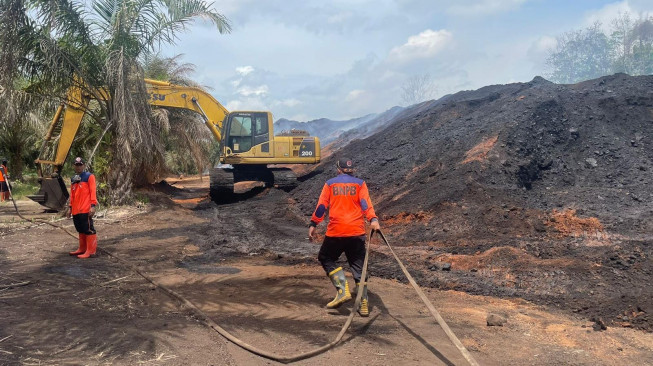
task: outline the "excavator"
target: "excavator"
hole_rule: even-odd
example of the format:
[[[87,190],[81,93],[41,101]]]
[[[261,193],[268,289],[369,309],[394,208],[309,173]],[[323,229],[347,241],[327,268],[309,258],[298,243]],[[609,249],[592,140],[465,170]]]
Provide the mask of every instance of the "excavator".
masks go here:
[[[212,200],[219,203],[230,201],[234,195],[234,185],[239,182],[248,181],[256,181],[285,190],[292,189],[297,183],[297,178],[290,168],[274,167],[268,166],[275,164],[315,164],[320,162],[320,140],[303,131],[293,130],[274,136],[272,112],[266,111],[236,111],[230,112],[212,96],[201,88],[177,85],[157,80],[145,79],[150,105],[168,108],[177,108],[194,111],[201,116],[214,137],[219,143],[220,154],[218,167],[210,169],[210,195]],[[108,99],[108,94],[103,90],[95,90],[93,94],[85,93],[80,87],[71,87],[67,92],[66,101],[59,106],[50,124],[40,151],[39,158],[35,161],[39,177],[40,189],[36,194],[28,197],[49,209],[57,211],[62,210],[68,198],[68,192],[61,176],[62,169],[83,118],[92,99]],[[54,160],[48,160],[42,157],[46,151],[53,151]],[[58,138],[52,138],[56,131],[60,132]]]

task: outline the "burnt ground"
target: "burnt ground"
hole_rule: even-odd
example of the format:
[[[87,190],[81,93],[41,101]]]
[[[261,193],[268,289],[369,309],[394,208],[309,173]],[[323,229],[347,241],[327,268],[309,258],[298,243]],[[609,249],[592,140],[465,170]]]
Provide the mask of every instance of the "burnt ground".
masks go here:
[[[329,311],[322,306],[333,296],[333,289],[316,260],[319,244],[306,241],[307,218],[289,193],[276,190],[259,190],[255,197],[239,202],[218,206],[208,201],[208,178],[202,181],[188,179],[154,187],[148,192],[141,192],[150,202],[141,207],[128,207],[101,211],[97,224],[101,247],[132,264],[158,282],[186,297],[225,329],[258,348],[287,355],[311,350],[334,339],[352,305]],[[226,341],[184,308],[114,258],[103,254],[90,260],[79,260],[66,254],[77,246],[74,240],[58,229],[43,225],[36,226],[15,220],[9,205],[0,205],[1,235],[0,285],[30,281],[26,286],[0,287],[0,365],[72,364],[162,365],[268,365],[274,362],[255,356]],[[603,332],[594,330],[595,323],[580,314],[511,297],[480,296],[454,290],[443,291],[426,287],[425,292],[459,338],[482,365],[542,365],[653,364],[653,334],[638,329],[608,326]],[[370,286],[371,316],[365,319],[356,317],[343,342],[332,350],[297,364],[328,365],[356,362],[368,365],[465,365],[464,360],[399,273],[381,243],[374,241],[370,260],[372,275]],[[415,275],[422,262],[415,261],[426,248],[397,247],[397,251]],[[30,216],[49,217],[28,201],[20,201],[21,211]],[[487,327],[485,318],[492,313],[507,318],[503,327]],[[71,230],[70,220],[56,222]],[[417,276],[418,283],[425,285],[423,276]]]
[[[541,304],[552,305],[613,326],[635,327],[649,332],[653,330],[653,287],[649,284],[653,271],[653,148],[653,76],[632,77],[619,74],[573,85],[557,85],[538,77],[527,83],[489,86],[473,91],[462,92],[406,110],[384,130],[366,139],[353,141],[322,161],[292,194],[303,213],[313,211],[319,189],[335,172],[333,166],[336,158],[347,156],[360,163],[356,175],[366,180],[382,224],[395,244],[412,249],[413,268],[422,283],[440,289],[453,289],[475,294],[523,298]],[[396,271],[382,271],[379,275],[392,278],[400,274]],[[440,270],[450,264],[450,271]]]

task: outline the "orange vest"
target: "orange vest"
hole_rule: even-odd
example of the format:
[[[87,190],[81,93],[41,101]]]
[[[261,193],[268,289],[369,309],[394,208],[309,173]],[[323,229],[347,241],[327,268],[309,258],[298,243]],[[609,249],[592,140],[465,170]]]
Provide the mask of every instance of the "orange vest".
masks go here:
[[[364,218],[370,221],[377,218],[371,201],[366,183],[361,179],[352,176],[347,174],[341,174],[336,177],[327,181],[322,190],[316,209],[313,214],[311,220],[313,225],[317,225],[324,219],[327,209],[329,213],[329,220],[326,235],[330,237],[345,237],[365,235],[365,223]]]
[[[71,213],[73,215],[86,213],[90,212],[91,205],[97,205],[95,176],[88,172],[82,172],[81,174],[77,175],[72,178],[70,201]]]
[[[6,166],[4,165],[0,165],[0,169],[4,170],[1,172],[4,174],[0,174],[0,182],[4,182],[5,180],[4,176],[7,175],[8,175],[8,170]]]

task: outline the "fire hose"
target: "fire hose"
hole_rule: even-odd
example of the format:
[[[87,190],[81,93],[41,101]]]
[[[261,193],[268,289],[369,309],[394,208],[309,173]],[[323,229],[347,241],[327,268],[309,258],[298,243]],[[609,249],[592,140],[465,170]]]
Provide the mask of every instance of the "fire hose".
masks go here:
[[[206,314],[192,303],[176,292],[161,285],[142,273],[137,267],[105,250],[97,249],[117,259],[170,296],[180,301],[183,305],[192,310],[204,320],[206,324],[231,342],[250,352],[269,359],[284,363],[292,363],[318,355],[330,349],[339,343],[351,324],[353,319],[360,304],[363,291],[358,291],[355,300],[354,305],[346,321],[335,339],[331,342],[323,346],[307,352],[295,355],[288,356],[284,356],[262,350],[243,341],[229,333],[228,331],[221,327]],[[479,365],[473,357],[451,330],[439,313],[421,290],[403,264],[392,249],[383,233],[379,229],[378,233],[388,247],[411,284],[436,320],[438,322],[449,338],[462,354],[471,366],[477,366]],[[367,274],[370,243],[375,230],[369,236],[366,245],[366,250],[360,284],[367,287]]]
[[[437,322],[441,327],[452,342],[455,345],[471,366],[478,366],[478,364],[470,353],[451,330],[447,324],[414,280],[392,248],[382,232],[379,229],[378,233],[390,250],[403,272],[418,295],[427,307]]]
[[[326,345],[304,353],[288,356],[278,355],[255,347],[239,339],[220,326],[198,307],[178,293],[153,280],[134,265],[105,249],[98,247],[98,251],[117,260],[174,299],[178,300],[183,306],[191,310],[203,320],[206,324],[228,340],[242,348],[259,356],[283,363],[290,363],[313,357],[330,349],[339,343],[350,326],[360,304],[363,293],[362,288],[358,291],[350,314],[335,339]],[[471,366],[479,366],[476,361],[448,326],[444,320],[414,280],[394,251],[381,230],[370,232],[366,245],[365,255],[361,277],[361,286],[367,286],[367,273],[370,245],[373,235],[378,232],[378,234],[388,247],[408,280],[437,322],[442,328],[451,341],[455,345]],[[27,221],[34,222],[42,222],[63,230],[77,240],[77,236],[60,226],[44,220],[34,219],[28,219],[21,215],[12,195],[12,201],[17,215]],[[9,182],[3,172],[8,187]]]
[[[4,178],[7,185],[9,194],[15,210],[17,215],[22,219],[26,221],[34,223],[34,222],[38,222],[42,223],[47,224],[56,228],[58,228],[64,231],[68,234],[75,238],[78,238],[66,229],[49,221],[36,218],[31,219],[23,216],[20,212],[18,208],[12,192],[10,182],[3,169],[0,169],[0,173]]]

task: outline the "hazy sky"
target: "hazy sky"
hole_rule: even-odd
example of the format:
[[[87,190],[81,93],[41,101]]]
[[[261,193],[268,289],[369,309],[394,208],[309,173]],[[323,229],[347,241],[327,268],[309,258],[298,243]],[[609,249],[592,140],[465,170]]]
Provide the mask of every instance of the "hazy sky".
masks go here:
[[[393,106],[402,104],[401,88],[411,76],[429,74],[437,83],[436,97],[462,90],[474,89],[487,85],[526,81],[545,72],[546,49],[555,45],[555,37],[566,31],[584,28],[598,20],[607,23],[621,12],[653,14],[653,0],[604,1],[595,0],[216,0],[214,7],[232,22],[232,33],[221,35],[210,24],[197,22],[182,36],[178,43],[163,50],[164,57],[184,54],[182,61],[195,64],[198,68],[193,78],[212,89],[211,93],[230,110],[271,110],[275,117],[306,121],[318,118],[347,119],[384,111]]]

